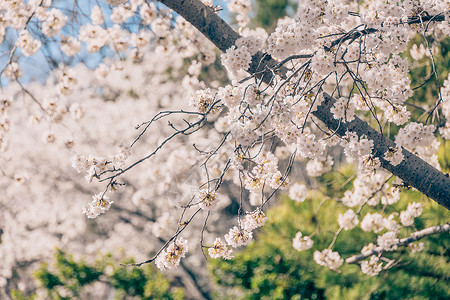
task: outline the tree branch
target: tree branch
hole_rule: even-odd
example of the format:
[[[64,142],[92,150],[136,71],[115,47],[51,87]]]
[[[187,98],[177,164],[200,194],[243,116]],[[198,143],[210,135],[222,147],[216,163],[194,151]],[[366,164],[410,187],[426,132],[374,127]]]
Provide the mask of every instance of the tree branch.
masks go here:
[[[331,130],[341,136],[345,135],[348,131],[356,133],[359,136],[366,135],[368,139],[373,140],[374,143],[373,154],[380,159],[381,166],[396,176],[402,179],[404,183],[415,188],[448,209],[450,209],[450,179],[448,175],[443,173],[436,169],[414,154],[404,149],[403,150],[404,160],[398,166],[393,166],[383,158],[387,150],[396,146],[394,142],[388,139],[375,130],[364,121],[355,116],[355,118],[352,122],[344,123],[334,118],[330,110],[333,107],[335,100],[328,95],[324,93],[325,100],[313,114],[324,123]]]
[[[371,28],[367,28],[362,30],[353,32],[352,34],[346,35],[341,38],[335,40],[331,42],[332,43],[324,48],[328,51],[333,47],[345,41],[350,40],[354,40],[360,37],[379,31],[378,29]],[[424,22],[441,22],[445,20],[445,18],[443,14],[438,14],[440,15],[433,16],[413,17],[409,17],[406,23],[407,24],[416,24]]]
[[[413,242],[434,234],[445,232],[450,232],[450,223],[446,223],[448,224],[434,226],[412,233],[409,237],[405,238],[399,240],[398,247],[407,245]],[[371,250],[366,251],[361,254],[352,256],[346,259],[346,262],[350,264],[355,263],[371,256],[376,255],[384,251],[382,247],[377,247]]]
[[[387,161],[383,159],[384,153],[391,147],[395,147],[395,143],[373,129],[364,121],[356,117],[354,121],[346,123],[335,120],[329,109],[334,105],[335,99],[324,93],[325,100],[313,114],[324,123],[332,131],[336,131],[338,135],[343,136],[349,131],[354,132],[359,136],[365,135],[374,142],[373,154],[380,159],[382,167],[386,169],[401,179],[408,185],[412,186],[444,207],[450,210],[450,176],[441,172],[407,150],[403,150],[404,160],[400,165],[393,166]],[[240,36],[210,8],[206,7],[200,0],[159,0],[164,4],[183,17],[201,32],[223,52],[231,47]],[[273,75],[273,69],[279,64],[270,55],[259,52],[254,55],[248,73],[253,74],[257,73],[259,78],[266,83],[270,85]],[[287,68],[282,67],[277,69],[280,74],[286,74]]]

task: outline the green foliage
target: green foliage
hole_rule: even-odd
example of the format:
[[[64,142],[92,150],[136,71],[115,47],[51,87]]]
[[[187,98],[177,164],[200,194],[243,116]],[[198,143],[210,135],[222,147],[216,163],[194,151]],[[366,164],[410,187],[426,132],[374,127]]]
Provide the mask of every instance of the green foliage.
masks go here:
[[[311,193],[304,203],[297,203],[287,198],[283,199],[281,205],[270,209],[267,213],[269,220],[259,233],[255,241],[232,260],[211,260],[210,269],[217,284],[223,287],[236,289],[243,293],[242,299],[409,299],[448,299],[450,295],[450,250],[450,239],[448,234],[439,234],[424,240],[425,248],[423,252],[414,254],[404,248],[392,253],[385,253],[384,256],[400,262],[393,268],[374,277],[363,274],[357,265],[343,265],[341,274],[316,264],[312,257],[312,251],[326,249],[338,228],[336,214],[347,209],[335,201],[324,201],[318,216],[312,214],[326,196],[318,192]],[[364,245],[376,241],[377,234],[364,232],[358,227],[350,231],[341,232],[333,249],[337,251],[345,258],[358,253]],[[447,210],[430,201],[429,205],[425,202],[423,215],[416,219],[415,227],[419,230],[427,226],[446,222],[450,216]],[[298,231],[310,236],[316,229],[316,224],[320,224],[321,233],[313,237],[314,245],[312,249],[301,252],[296,251],[292,246],[292,239]],[[419,192],[406,191],[402,193],[401,200],[391,210],[406,208],[408,202],[422,198]],[[402,236],[408,235],[414,229],[403,229]],[[369,209],[364,207],[362,215]]]
[[[427,109],[431,110],[434,106],[439,98],[439,89],[448,76],[450,67],[450,37],[448,37],[441,41],[435,41],[435,46],[438,50],[438,52],[433,54],[433,58],[435,62],[436,72],[434,75],[433,71],[432,60],[427,55],[418,61],[414,61],[408,52],[403,55],[408,58],[410,64],[410,71],[411,87],[414,88],[420,86],[429,80],[426,84],[414,91],[414,95],[407,102],[420,106],[426,105]],[[424,122],[428,116],[428,114],[421,115],[425,112],[422,110],[414,110],[413,108],[414,114],[410,115],[412,119],[417,119],[422,116],[420,121]],[[426,47],[426,43],[421,35],[417,35],[411,40],[410,45],[416,44],[418,47],[421,43]],[[430,46],[432,45],[433,40],[428,37]],[[437,76],[438,86],[436,81],[436,73]],[[430,124],[431,118],[428,121]]]
[[[295,1],[287,0],[256,0],[256,16],[252,20],[253,25],[265,28],[270,31],[274,29],[276,25],[278,19],[283,17],[289,14],[289,12],[295,12]]]
[[[18,290],[13,290],[12,289],[11,294],[12,299],[17,300],[33,300],[37,298],[35,293],[29,296],[24,295],[23,293]]]
[[[440,142],[440,148],[438,154],[438,160],[440,165],[443,172],[449,173],[450,171],[450,141],[441,139],[439,142]]]
[[[157,299],[178,300],[184,299],[184,290],[180,287],[171,287],[170,281],[163,276],[153,265],[149,264],[139,268],[135,267],[124,267],[119,265],[116,259],[109,254],[94,262],[89,264],[82,259],[77,261],[70,255],[61,250],[56,250],[54,266],[50,267],[47,263],[43,263],[40,267],[34,274],[40,286],[44,289],[48,299],[79,299],[83,293],[83,288],[95,283],[100,282],[105,284],[114,291],[116,299],[125,299],[129,297],[139,297],[139,299]],[[16,290],[12,292],[12,298],[16,300],[31,300],[36,298],[36,294],[27,296]],[[122,263],[129,264],[134,262],[131,258]]]

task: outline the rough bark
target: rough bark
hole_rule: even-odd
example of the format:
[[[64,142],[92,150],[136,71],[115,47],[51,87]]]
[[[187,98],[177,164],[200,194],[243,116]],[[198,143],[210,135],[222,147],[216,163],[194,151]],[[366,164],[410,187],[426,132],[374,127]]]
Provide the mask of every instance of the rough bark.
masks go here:
[[[374,142],[373,154],[380,159],[382,167],[386,169],[396,176],[400,178],[407,184],[415,188],[441,205],[450,210],[450,180],[449,175],[441,172],[427,163],[417,156],[406,150],[402,150],[405,158],[401,165],[393,166],[383,159],[384,154],[389,147],[395,147],[394,142],[386,138],[372,128],[365,122],[358,118],[351,122],[345,124],[335,119],[329,109],[334,105],[335,99],[324,93],[325,100],[313,114],[327,126],[330,130],[335,131],[341,136],[346,134],[347,130],[355,133],[359,136],[365,135]],[[233,45],[240,36],[210,8],[206,7],[200,0],[161,0],[159,1],[183,17],[200,31],[222,51],[224,51]],[[248,71],[251,75],[257,73],[260,79],[269,84],[273,75],[272,70],[278,63],[268,55],[259,52],[253,56],[251,65]],[[286,69],[280,67],[278,70],[281,74],[286,73]]]
[[[345,135],[347,131],[354,132],[359,136],[366,135],[369,139],[374,141],[374,145],[373,154],[380,159],[381,166],[396,176],[402,179],[404,183],[415,188],[448,209],[450,209],[450,178],[445,174],[436,169],[414,154],[404,149],[403,150],[404,159],[402,163],[396,166],[391,165],[389,162],[383,159],[384,154],[388,149],[397,146],[394,142],[388,139],[375,130],[364,121],[355,116],[355,120],[345,124],[334,118],[330,110],[333,105],[335,100],[325,93],[325,100],[316,112],[312,113],[320,120],[331,130],[341,136]]]

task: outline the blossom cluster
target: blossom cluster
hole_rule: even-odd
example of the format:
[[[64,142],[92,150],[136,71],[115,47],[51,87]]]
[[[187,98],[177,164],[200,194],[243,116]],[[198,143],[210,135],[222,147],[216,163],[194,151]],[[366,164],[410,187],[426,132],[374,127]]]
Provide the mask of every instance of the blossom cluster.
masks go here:
[[[294,184],[292,184],[289,190],[289,194],[288,194],[290,198],[298,202],[302,202],[306,199],[308,190],[306,186],[302,184],[296,183]]]
[[[195,108],[198,112],[202,113],[206,113],[210,110],[214,100],[214,96],[211,92],[209,88],[203,90],[199,90],[192,94],[190,98],[190,105]]]
[[[314,242],[313,241],[309,236],[302,236],[302,234],[301,232],[297,232],[296,236],[292,239],[294,249],[295,249],[298,251],[303,251],[311,248],[312,247]]]
[[[199,207],[205,210],[210,210],[214,208],[217,205],[218,199],[215,192],[211,190],[211,192],[206,189],[201,189],[198,193],[197,197],[200,204]]]
[[[390,215],[388,218],[384,218],[380,213],[367,213],[362,220],[360,225],[362,230],[367,232],[374,231],[376,234],[384,229],[391,230],[397,230],[399,227],[395,220],[394,219],[394,215]]]
[[[366,203],[371,206],[375,206],[379,204],[387,205],[391,205],[395,203],[399,200],[399,190],[394,187],[390,187],[384,183],[388,175],[385,171],[380,170],[375,173],[361,174],[353,181],[354,191],[349,190],[345,191],[344,196],[341,200],[344,205],[348,207],[354,207],[358,205],[362,205]]]
[[[389,231],[384,234],[380,236],[378,236],[377,241],[378,244],[383,250],[388,251],[392,251],[397,249],[399,240],[397,235],[399,234],[395,231]]]
[[[421,203],[410,203],[407,208],[407,209],[403,211],[400,213],[400,217],[401,223],[405,226],[412,226],[414,222],[414,219],[422,214],[422,207]]]
[[[268,218],[265,215],[260,209],[258,209],[252,212],[247,212],[244,217],[240,222],[239,226],[235,226],[229,230],[229,232],[224,236],[226,243],[222,242],[221,238],[216,238],[213,246],[209,247],[208,251],[209,255],[213,258],[220,258],[228,259],[232,258],[232,248],[234,248],[249,244],[253,237],[253,230],[254,230],[264,225]]]
[[[342,228],[345,230],[350,230],[354,228],[355,228],[358,223],[358,219],[356,214],[353,210],[349,209],[344,214],[340,214],[338,218],[338,222],[341,228]]]
[[[361,271],[365,274],[372,276],[378,275],[382,270],[382,263],[379,263],[379,257],[372,255],[369,261],[365,260],[366,261],[361,262]]]
[[[161,270],[176,268],[179,264],[182,257],[183,259],[188,251],[188,241],[181,237],[176,239],[176,240],[167,246],[167,248],[162,251],[157,257],[155,261],[156,266]]]
[[[404,157],[401,146],[398,146],[394,148],[389,148],[386,152],[383,158],[388,161],[394,166],[396,166],[400,164],[404,159]]]
[[[72,158],[72,166],[76,169],[78,173],[84,170],[87,174],[86,179],[90,184],[94,178],[99,178],[100,175],[107,170],[108,164],[113,166],[114,168],[118,168],[124,165],[131,153],[129,146],[120,145],[118,153],[112,156],[108,159],[104,157],[99,157],[92,155],[87,156],[82,154],[75,154]]]
[[[101,214],[106,212],[110,208],[113,201],[110,201],[108,196],[104,195],[104,193],[100,193],[95,195],[94,194],[92,202],[90,203],[88,207],[83,208],[83,214],[87,214],[85,215],[90,219],[98,217]]]
[[[249,67],[251,62],[251,54],[246,46],[243,45],[239,47],[233,46],[230,48],[223,54],[221,56],[222,63],[226,68],[229,72],[233,74],[240,70],[246,71]]]
[[[230,259],[233,257],[232,254],[232,250],[231,246],[223,242],[220,238],[216,238],[214,242],[213,246],[208,249],[208,254],[209,254],[211,258],[218,259],[216,258]]]
[[[314,259],[315,260],[317,264],[328,267],[332,270],[338,270],[339,267],[343,264],[343,260],[340,256],[339,253],[330,249],[325,249],[322,251],[315,251],[313,255]]]
[[[17,47],[21,48],[24,55],[26,56],[30,56],[34,55],[40,48],[41,46],[41,42],[42,41],[33,39],[32,35],[30,34],[28,30],[25,30],[21,31],[16,43]]]

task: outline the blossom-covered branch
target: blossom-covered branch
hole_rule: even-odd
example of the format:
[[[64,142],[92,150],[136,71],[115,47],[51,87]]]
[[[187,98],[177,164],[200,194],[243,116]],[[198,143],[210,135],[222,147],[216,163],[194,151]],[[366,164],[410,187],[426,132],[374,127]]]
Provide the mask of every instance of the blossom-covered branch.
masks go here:
[[[408,237],[401,239],[400,238],[395,245],[391,245],[397,247],[406,246],[411,243],[419,240],[428,236],[440,233],[446,232],[450,232],[450,224],[449,223],[442,225],[438,225],[430,227],[424,229],[413,233]],[[385,251],[385,248],[379,246],[372,249],[362,252],[361,254],[352,256],[346,259],[346,262],[350,264],[355,263],[365,259],[373,255],[377,255]]]
[[[356,117],[352,122],[345,124],[340,120],[336,120],[330,110],[337,101],[331,96],[324,94],[325,101],[317,109],[313,114],[324,123],[332,131],[343,137],[349,132],[354,132],[360,137],[365,135],[374,141],[373,153],[375,157],[379,158],[382,166],[403,180],[406,185],[414,187],[446,208],[450,210],[450,177],[446,174],[442,173],[414,154],[404,149],[401,150],[406,159],[400,164],[395,166],[382,158],[388,150],[397,148],[394,143],[373,129],[365,122]],[[216,14],[214,10],[206,6],[199,0],[178,1],[174,0],[160,0],[166,5],[182,16],[210,39],[220,50],[224,51],[231,47],[240,36]],[[251,63],[247,71],[252,74],[259,73],[257,77],[268,84],[271,84],[275,73],[286,74],[287,68],[280,68],[276,69],[277,63],[270,55],[257,52],[252,58]],[[440,15],[438,17],[426,19],[430,21],[442,21],[446,19]],[[410,21],[415,23],[419,21],[409,18]]]

